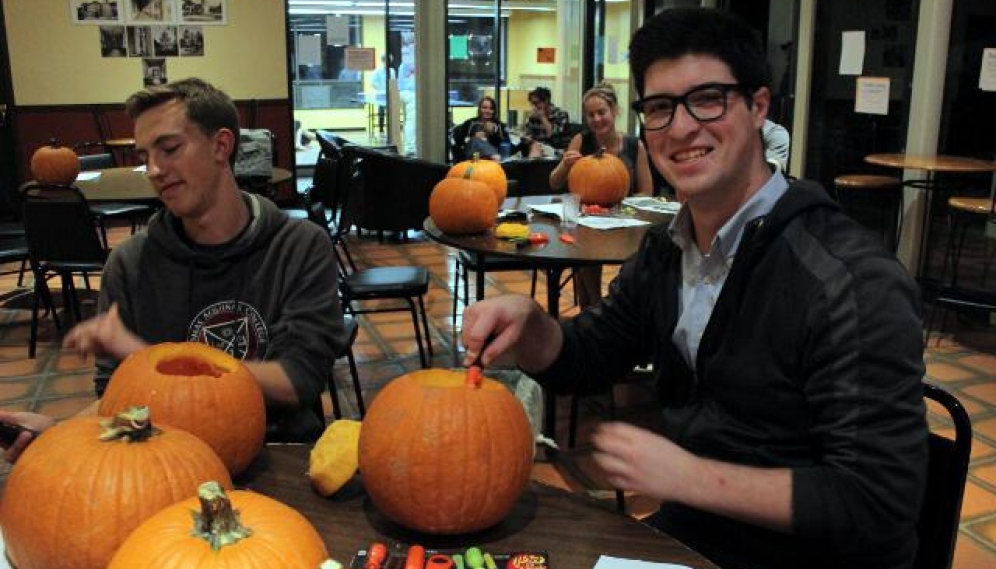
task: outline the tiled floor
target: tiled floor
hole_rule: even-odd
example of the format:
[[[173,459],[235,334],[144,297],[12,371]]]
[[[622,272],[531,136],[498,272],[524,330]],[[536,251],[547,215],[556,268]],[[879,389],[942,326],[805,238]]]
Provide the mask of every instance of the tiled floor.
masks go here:
[[[966,406],[974,422],[974,446],[954,567],[960,569],[996,567],[996,331],[992,328],[958,324],[962,329],[944,334],[939,346],[931,345],[926,355],[929,378],[955,393]],[[70,416],[92,401],[91,363],[59,349],[58,335],[49,318],[42,321],[38,358],[31,360],[27,358],[29,312],[15,307],[28,305],[26,291],[16,287],[16,276],[0,276],[0,408],[42,411],[61,418]],[[416,236],[410,242],[380,244],[374,237],[352,238],[351,249],[360,263],[383,265],[416,263],[427,267],[433,276],[427,303],[437,366],[453,366],[455,341],[452,333],[450,284],[454,267],[447,250]],[[382,383],[404,372],[418,368],[418,357],[407,313],[384,313],[361,317],[361,331],[355,349],[367,402]],[[538,463],[533,473],[540,479],[611,500],[612,492],[601,483],[590,463],[584,439],[599,414],[604,414],[604,402],[592,397],[585,401],[579,448],[561,453],[555,461]],[[616,389],[617,404],[621,418],[639,423],[653,414],[652,395],[646,385],[632,384]],[[488,296],[510,292],[528,294],[530,280],[527,272],[492,273],[488,277]],[[345,369],[337,367],[340,379],[340,398],[348,415],[356,409],[351,390],[347,385]],[[653,504],[634,495],[627,498],[629,512],[637,515],[651,511]],[[561,401],[558,441],[566,441],[567,401]],[[562,310],[569,316],[572,311],[570,290],[564,292]],[[932,414],[931,421],[935,428],[944,428],[947,421]],[[126,236],[123,227],[112,230],[113,241]],[[542,288],[536,297],[544,298]],[[0,269],[17,269],[8,265]],[[955,317],[948,320],[954,327]]]

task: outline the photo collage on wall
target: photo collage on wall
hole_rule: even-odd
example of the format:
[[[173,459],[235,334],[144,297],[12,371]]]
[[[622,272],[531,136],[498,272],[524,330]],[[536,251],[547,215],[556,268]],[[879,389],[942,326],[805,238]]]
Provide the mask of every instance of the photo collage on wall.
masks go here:
[[[227,0],[69,0],[70,18],[75,25],[99,25],[100,49],[102,57],[128,57],[141,58],[143,83],[146,86],[168,83],[166,63],[168,57],[200,57],[205,56],[204,26],[226,25],[228,17]]]

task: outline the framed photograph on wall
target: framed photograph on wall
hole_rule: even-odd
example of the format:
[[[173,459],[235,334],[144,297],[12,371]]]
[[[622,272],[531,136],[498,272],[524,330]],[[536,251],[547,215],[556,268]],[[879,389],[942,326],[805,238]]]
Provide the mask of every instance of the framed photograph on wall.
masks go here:
[[[168,81],[166,71],[166,58],[145,58],[143,61],[143,85],[146,87],[166,84]]]
[[[123,10],[119,9],[120,4],[119,0],[70,0],[69,5],[71,21],[76,24],[103,25],[119,23],[123,23]]]
[[[178,56],[179,52],[177,33],[177,26],[157,26],[152,28],[153,46],[153,55],[157,57]]]
[[[125,26],[100,26],[100,44],[102,57],[127,57],[125,33]]]
[[[153,49],[152,28],[148,26],[127,26],[127,38],[128,52],[130,57],[142,57],[144,58],[153,56]]]
[[[226,0],[177,0],[180,4],[180,19],[181,23],[185,23],[203,25],[222,25],[227,23],[227,9]]]
[[[200,26],[179,26],[179,53],[181,57],[200,56],[204,56],[204,43],[203,28]]]
[[[151,25],[162,24],[175,24],[177,15],[176,5],[174,0],[123,0],[127,5],[125,20],[128,23]]]

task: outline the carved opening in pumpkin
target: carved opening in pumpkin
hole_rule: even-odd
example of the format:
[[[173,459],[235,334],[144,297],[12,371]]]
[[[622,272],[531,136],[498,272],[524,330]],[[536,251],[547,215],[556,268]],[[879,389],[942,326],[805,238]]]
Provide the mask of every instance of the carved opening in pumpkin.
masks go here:
[[[181,356],[179,357],[165,359],[157,363],[156,368],[157,372],[164,375],[189,376],[203,376],[220,377],[228,371],[223,368],[206,361],[192,357]]]

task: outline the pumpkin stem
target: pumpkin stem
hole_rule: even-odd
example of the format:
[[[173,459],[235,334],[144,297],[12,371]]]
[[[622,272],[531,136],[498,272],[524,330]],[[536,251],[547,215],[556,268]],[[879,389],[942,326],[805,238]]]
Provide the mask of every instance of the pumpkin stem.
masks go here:
[[[217,551],[223,547],[233,544],[252,535],[252,530],[242,525],[237,511],[232,508],[231,502],[221,485],[215,481],[210,481],[202,484],[198,490],[198,496],[201,506],[201,512],[193,512],[194,528],[191,535],[203,539],[209,543],[213,551]]]
[[[104,430],[98,438],[103,441],[111,441],[123,439],[129,442],[144,441],[155,435],[159,434],[161,430],[153,426],[150,417],[149,406],[132,406],[117,414],[113,418],[101,421],[100,425]]]
[[[474,166],[476,165],[479,160],[480,156],[480,152],[474,152],[470,161],[465,171],[463,178],[466,179],[472,179],[473,177]]]
[[[605,154],[607,150],[606,147],[602,146],[593,155],[597,158],[602,158],[604,154]]]

